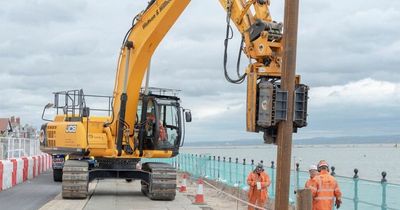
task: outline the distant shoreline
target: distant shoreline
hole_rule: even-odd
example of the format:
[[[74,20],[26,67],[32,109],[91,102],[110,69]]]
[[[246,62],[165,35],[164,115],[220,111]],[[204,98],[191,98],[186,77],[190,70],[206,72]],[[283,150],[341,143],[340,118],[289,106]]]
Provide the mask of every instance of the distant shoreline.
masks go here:
[[[374,143],[370,144],[366,143],[361,143],[363,144],[295,144],[294,143],[293,148],[313,148],[334,147],[340,148],[353,147],[368,147],[374,148],[372,147],[387,148],[392,148],[394,147],[399,149],[400,151],[400,143]],[[217,149],[220,148],[238,149],[249,148],[272,148],[277,146],[275,145],[264,144],[261,144],[257,145],[208,145],[210,146],[204,145],[184,145],[184,148],[192,149],[193,148]]]
[[[387,144],[398,145],[400,148],[400,135],[387,135],[383,136],[353,136],[331,137],[321,137],[305,139],[293,139],[293,145],[297,146],[302,145],[314,145],[312,146],[321,145],[357,145],[370,144],[374,145]],[[262,138],[258,139],[242,139],[223,141],[217,141],[219,140],[211,141],[193,141],[195,142],[186,141],[185,145],[188,146],[259,146],[264,144]]]

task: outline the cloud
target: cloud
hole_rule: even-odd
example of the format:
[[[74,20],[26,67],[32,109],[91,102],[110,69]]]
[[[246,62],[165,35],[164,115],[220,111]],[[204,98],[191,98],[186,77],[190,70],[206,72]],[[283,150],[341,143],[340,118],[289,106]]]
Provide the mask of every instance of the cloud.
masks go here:
[[[399,103],[400,60],[397,56],[400,52],[400,2],[387,0],[380,1],[364,0],[347,1],[343,0],[329,1],[305,0],[301,2],[298,46],[297,73],[301,74],[303,83],[310,85],[309,126],[298,131],[297,138],[331,135],[350,135],[358,132],[385,133],[398,132],[400,109],[395,105]],[[43,106],[53,100],[52,91],[83,88],[86,94],[112,95],[118,54],[122,39],[132,22],[132,18],[146,7],[148,1],[105,1],[73,0],[60,2],[48,0],[0,1],[0,116],[21,115],[22,121],[39,126],[42,122],[40,118]],[[187,140],[194,141],[216,139],[220,140],[261,138],[260,134],[250,134],[245,131],[246,84],[234,85],[225,82],[222,65],[226,24],[224,11],[216,0],[193,0],[159,46],[152,59],[151,86],[181,89],[182,104],[193,111],[194,120],[187,128]],[[229,73],[234,74],[240,35],[235,32],[235,38],[231,41],[229,51]],[[283,21],[283,1],[272,1],[271,12],[275,20]],[[249,62],[243,56],[242,70]]]
[[[19,24],[24,25],[29,27],[45,24],[76,21],[80,13],[84,12],[86,8],[86,2],[78,0],[71,0],[66,4],[62,2],[39,0],[23,0],[15,2],[7,1],[2,1],[0,4],[0,12],[5,20],[13,22],[15,24]]]
[[[318,108],[330,106],[352,107],[356,106],[369,107],[396,107],[400,102],[400,83],[396,83],[392,82],[375,80],[370,78],[360,80],[348,83],[344,85],[340,85],[321,87],[316,87],[310,91],[311,108]]]
[[[302,73],[305,80],[313,86],[340,85],[356,80],[371,77],[376,79],[394,82],[400,80],[400,74],[397,67],[400,63],[399,59],[395,57],[396,53],[392,53],[400,50],[398,43],[400,40],[400,23],[397,21],[400,17],[400,2],[396,1],[381,1],[378,6],[375,1],[370,0],[340,1],[318,3],[312,0],[307,0],[301,3],[299,44],[298,57],[298,72]]]

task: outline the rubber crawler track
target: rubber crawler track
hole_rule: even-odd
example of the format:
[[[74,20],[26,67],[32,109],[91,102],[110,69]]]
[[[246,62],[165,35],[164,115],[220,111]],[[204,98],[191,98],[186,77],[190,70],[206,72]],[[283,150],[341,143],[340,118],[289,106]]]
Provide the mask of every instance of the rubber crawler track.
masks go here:
[[[86,161],[72,160],[67,160],[64,165],[63,171],[62,182],[62,197],[68,199],[85,199],[88,195],[89,173],[88,170],[88,164]]]
[[[176,175],[177,177],[176,169],[170,165],[165,163],[144,163],[142,169],[150,172],[151,176],[150,177],[150,183],[146,183],[145,181],[141,181],[141,189],[142,193],[149,197],[150,199],[155,200],[174,200],[176,193]]]

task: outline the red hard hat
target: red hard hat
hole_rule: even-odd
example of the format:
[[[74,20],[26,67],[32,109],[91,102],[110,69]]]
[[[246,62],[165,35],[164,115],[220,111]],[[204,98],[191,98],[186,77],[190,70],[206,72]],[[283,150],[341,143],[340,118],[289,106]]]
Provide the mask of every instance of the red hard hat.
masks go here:
[[[325,166],[329,168],[329,164],[326,162],[328,161],[322,160],[318,163],[318,168],[323,167],[321,166]]]

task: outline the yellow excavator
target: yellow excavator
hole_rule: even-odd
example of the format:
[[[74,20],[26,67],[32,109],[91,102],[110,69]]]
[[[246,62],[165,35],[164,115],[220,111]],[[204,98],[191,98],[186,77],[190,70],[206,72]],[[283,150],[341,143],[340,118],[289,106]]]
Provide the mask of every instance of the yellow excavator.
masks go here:
[[[43,111],[42,120],[46,110],[53,107],[57,113],[54,118],[42,126],[40,137],[42,151],[54,155],[53,163],[59,166],[54,171],[54,179],[62,182],[62,198],[85,198],[88,194],[88,183],[95,179],[109,178],[136,179],[141,180],[142,192],[150,198],[157,200],[173,200],[175,196],[176,180],[176,169],[169,164],[148,162],[140,164],[141,158],[170,158],[179,154],[179,148],[183,145],[184,123],[191,121],[191,112],[180,107],[180,99],[174,90],[141,88],[144,75],[149,67],[150,59],[158,45],[191,0],[151,0],[146,8],[135,17],[123,40],[119,58],[113,95],[109,97],[105,96],[85,95],[82,90],[63,91],[54,93],[54,103],[47,104]],[[224,75],[229,82],[239,84],[247,79],[247,93],[246,126],[248,132],[264,132],[264,142],[275,143],[278,123],[286,118],[287,92],[280,90],[282,51],[282,24],[272,20],[269,10],[270,0],[219,0],[227,15],[227,21],[224,58]],[[306,125],[307,107],[307,86],[300,84],[300,79],[298,75],[295,82],[296,88],[294,125],[295,130]],[[237,78],[230,77],[227,68],[227,50],[229,41],[233,36],[231,20],[242,36],[237,68]],[[109,109],[90,108],[87,103],[90,98],[108,100]],[[242,75],[239,68],[240,55],[242,51],[251,61]],[[102,112],[108,113],[107,116],[93,116],[90,112]]]

